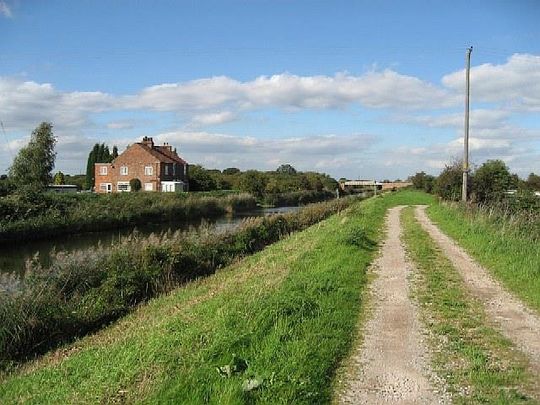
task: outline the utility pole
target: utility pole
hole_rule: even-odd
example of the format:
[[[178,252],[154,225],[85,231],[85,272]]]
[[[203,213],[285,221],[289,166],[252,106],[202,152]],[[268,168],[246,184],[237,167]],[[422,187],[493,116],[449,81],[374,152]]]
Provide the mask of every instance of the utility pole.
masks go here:
[[[472,46],[466,50],[466,75],[465,108],[464,131],[464,147],[463,170],[462,193],[462,201],[467,203],[467,187],[468,183],[469,163],[469,108],[470,86],[470,61],[472,50]]]

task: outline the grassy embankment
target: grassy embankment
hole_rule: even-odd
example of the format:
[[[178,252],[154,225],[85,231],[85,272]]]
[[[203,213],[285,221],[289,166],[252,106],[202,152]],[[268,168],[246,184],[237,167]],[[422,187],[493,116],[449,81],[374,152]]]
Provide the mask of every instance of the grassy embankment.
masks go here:
[[[181,221],[220,216],[228,212],[252,209],[256,206],[256,200],[248,194],[216,192],[208,193],[149,193],[139,192],[101,195],[89,193],[83,194],[56,194],[50,193],[22,196],[14,195],[0,198],[0,243],[12,243],[17,240],[24,240],[44,238],[52,236],[104,230],[155,222]]]
[[[293,232],[304,229],[349,206],[355,199],[341,199],[308,206],[298,212],[246,220],[238,227],[225,232],[210,227],[184,232],[170,232],[142,237],[135,233],[112,246],[104,248],[100,246],[71,253],[58,252],[49,267],[43,269],[38,260],[27,263],[26,276],[17,288],[12,288],[13,293],[0,294],[0,366],[23,359],[78,336],[100,328],[125,314],[139,303],[195,278],[211,274],[220,268],[243,256],[253,253]]]
[[[454,239],[476,259],[483,265],[512,292],[526,302],[533,308],[540,311],[540,213],[523,211],[510,213],[495,209],[467,209],[455,204],[436,204],[428,208],[428,216],[438,224],[442,231]]]
[[[532,401],[528,395],[535,377],[526,370],[527,361],[500,332],[490,326],[480,303],[470,297],[459,274],[429,236],[414,219],[412,208],[406,208],[401,216],[404,229],[403,239],[411,256],[420,272],[414,279],[413,290],[421,305],[423,318],[431,332],[432,354],[435,371],[446,381],[454,402],[466,404],[473,403],[523,403]]]
[[[430,203],[432,198],[422,193],[403,191],[364,201],[300,233],[296,233],[256,254],[228,267],[209,277],[189,284],[151,301],[107,329],[80,340],[4,376],[0,388],[0,402],[90,402],[125,401],[129,402],[224,403],[317,403],[329,401],[331,397],[331,382],[336,368],[354,339],[367,267],[376,253],[376,245],[383,237],[382,229],[386,208],[396,205]]]

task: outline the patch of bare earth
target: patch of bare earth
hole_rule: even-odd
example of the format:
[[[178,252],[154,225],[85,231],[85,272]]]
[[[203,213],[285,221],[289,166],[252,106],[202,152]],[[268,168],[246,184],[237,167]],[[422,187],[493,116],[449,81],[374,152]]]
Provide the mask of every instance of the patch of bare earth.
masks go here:
[[[439,228],[430,221],[425,212],[425,206],[418,206],[415,213],[417,219],[459,272],[471,294],[479,300],[484,306],[488,316],[508,339],[512,341],[530,359],[530,366],[536,373],[540,373],[540,316],[507,291],[489,275],[488,271],[478,264],[460,247],[450,238],[441,232]]]
[[[408,276],[413,268],[406,258],[405,251],[400,240],[400,222],[399,215],[402,207],[397,207],[389,210],[387,221],[387,238],[382,248],[381,254],[374,264],[373,269],[377,277],[371,284],[370,298],[373,314],[366,324],[363,333],[363,343],[353,356],[350,375],[346,376],[347,381],[337,400],[341,403],[352,404],[407,403],[430,404],[442,402],[442,395],[438,394],[431,380],[433,374],[429,369],[429,360],[417,309],[409,295]]]

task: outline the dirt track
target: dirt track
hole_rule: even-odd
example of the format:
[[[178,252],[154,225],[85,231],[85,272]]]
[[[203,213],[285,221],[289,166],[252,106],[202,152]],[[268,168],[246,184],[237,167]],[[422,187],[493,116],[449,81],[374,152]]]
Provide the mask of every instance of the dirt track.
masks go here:
[[[372,318],[367,321],[364,333],[364,342],[353,358],[354,373],[350,378],[345,391],[339,398],[340,403],[363,403],[368,404],[387,403],[410,403],[431,404],[441,402],[428,378],[431,373],[428,368],[428,361],[417,310],[410,298],[407,278],[412,268],[406,259],[405,252],[400,240],[400,226],[399,215],[402,207],[397,207],[389,210],[387,221],[387,238],[382,248],[382,254],[372,266],[378,278],[371,284],[371,299],[373,310]]]
[[[505,336],[509,339],[524,353],[529,357],[532,369],[540,374],[540,317],[527,307],[519,300],[506,291],[499,283],[494,280],[484,268],[479,265],[461,248],[451,239],[445,235],[430,221],[425,212],[425,207],[416,207],[416,218],[442,250],[459,272],[472,295],[480,300],[484,306],[487,314]]]

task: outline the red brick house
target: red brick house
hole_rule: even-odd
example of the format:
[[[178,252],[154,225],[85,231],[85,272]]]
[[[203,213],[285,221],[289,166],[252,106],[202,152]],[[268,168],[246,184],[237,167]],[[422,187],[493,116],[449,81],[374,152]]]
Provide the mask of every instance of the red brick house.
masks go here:
[[[145,136],[141,142],[131,145],[126,150],[110,163],[95,163],[95,191],[99,193],[124,192],[131,192],[130,181],[135,178],[141,180],[141,191],[161,191],[165,192],[188,191],[188,163],[178,156],[176,150],[166,143],[161,146],[154,145],[153,139]]]

